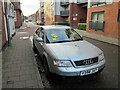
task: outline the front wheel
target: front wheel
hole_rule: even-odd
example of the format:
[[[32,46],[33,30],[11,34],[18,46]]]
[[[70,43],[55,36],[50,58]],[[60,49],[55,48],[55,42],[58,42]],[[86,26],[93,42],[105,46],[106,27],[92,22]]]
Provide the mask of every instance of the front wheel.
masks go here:
[[[44,65],[45,75],[48,79],[49,78],[53,75],[52,74],[49,69],[48,64],[46,58],[43,58]]]
[[[34,41],[33,39],[33,50],[36,51],[37,51]]]

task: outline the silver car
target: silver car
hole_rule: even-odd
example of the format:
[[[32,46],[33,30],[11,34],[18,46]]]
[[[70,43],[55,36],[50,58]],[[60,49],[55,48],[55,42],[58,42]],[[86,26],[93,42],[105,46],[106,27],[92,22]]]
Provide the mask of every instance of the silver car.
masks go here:
[[[99,49],[99,48],[85,40],[84,41],[81,35],[80,35],[74,30],[71,27],[67,26],[58,25],[54,25],[52,26],[43,26],[38,28],[34,34],[33,39],[33,47],[35,50],[36,48],[39,53],[39,54],[43,59],[45,71],[45,73],[48,77],[51,73],[57,74],[63,76],[81,76],[88,75],[102,71],[105,66],[105,60],[104,56],[103,51]]]

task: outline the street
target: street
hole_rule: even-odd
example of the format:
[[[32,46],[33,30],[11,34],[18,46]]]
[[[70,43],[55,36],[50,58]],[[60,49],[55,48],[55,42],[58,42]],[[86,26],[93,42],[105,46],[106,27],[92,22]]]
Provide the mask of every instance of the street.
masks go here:
[[[25,59],[28,63],[29,62],[28,58],[32,60],[34,60],[31,58],[35,58],[35,61],[37,61],[37,65],[41,79],[40,79],[45,89],[46,88],[83,88],[118,88],[118,46],[117,46],[99,41],[84,37],[83,38],[88,41],[95,45],[101,49],[102,49],[105,55],[106,61],[106,66],[104,70],[98,75],[94,75],[79,77],[80,76],[74,77],[62,77],[57,75],[53,75],[53,77],[47,79],[45,76],[45,73],[43,67],[43,63],[41,58],[35,50],[33,53],[32,48],[32,40],[34,31],[40,26],[35,24],[36,23],[29,22],[28,23],[24,23],[22,27],[17,31],[20,41],[22,38],[21,44],[20,44],[14,48],[12,47],[8,48],[11,50],[14,49],[14,51],[15,52],[10,53],[10,51],[7,51],[7,54],[6,54],[3,53],[3,59],[5,60],[3,63],[3,86],[4,88],[21,87],[27,87],[27,88],[34,84],[28,84],[30,78],[27,78],[27,77],[23,79],[19,74],[15,75],[17,78],[17,79],[13,78],[9,78],[9,77],[7,73],[11,74],[9,73],[10,68],[9,68],[4,65],[8,65],[10,63],[7,63],[12,61],[17,63],[16,60],[13,58],[19,58],[19,61],[21,58],[24,59],[20,61],[22,61],[20,65],[19,64],[21,62],[18,62],[18,65],[21,68],[15,69],[13,68],[17,66],[15,65],[9,66],[12,67],[11,70],[15,70],[15,74],[17,72],[22,73],[24,73],[24,69],[22,72],[20,71],[16,71],[16,70],[24,68],[23,66],[22,68],[21,65],[26,65],[22,63]],[[22,46],[20,51],[15,51],[16,49],[18,50],[17,47],[20,47],[22,44],[23,42],[25,46]],[[22,56],[20,59],[20,56],[18,57],[17,55],[13,57],[13,55],[18,54],[16,53],[22,54],[20,55]],[[18,82],[19,80],[19,83],[15,83],[11,83],[12,79],[14,82],[14,79]],[[6,77],[8,77],[8,79],[10,83],[10,86],[9,84]],[[27,50],[26,52],[20,53],[25,50]],[[11,61],[7,61],[6,63],[6,60],[10,60],[8,58],[10,58]],[[14,43],[12,46],[18,45]],[[6,86],[6,82],[7,82],[9,86]],[[39,86],[32,86],[33,88]],[[25,83],[24,81],[25,79],[26,81]],[[14,37],[13,36],[13,41],[14,39]],[[16,41],[18,38],[15,39]],[[27,51],[29,52],[28,54]],[[27,55],[26,57],[24,56]],[[23,80],[22,82],[20,81]],[[20,37],[19,35],[20,33]],[[7,55],[7,57],[5,56]],[[29,69],[28,71],[30,71]],[[5,71],[5,75],[4,73]],[[21,74],[23,75],[25,74]],[[14,76],[13,74],[12,76]],[[24,82],[24,84],[22,83]],[[33,73],[32,74],[33,76]],[[22,85],[24,86],[21,86]]]
[[[36,61],[38,62],[38,67],[42,80],[42,82],[45,88],[63,88],[61,87],[68,88],[118,88],[118,46],[116,46],[111,44],[105,43],[97,40],[89,39],[91,38],[82,37],[86,40],[90,42],[98,47],[103,50],[104,54],[105,54],[106,62],[106,66],[104,70],[98,75],[97,76],[95,75],[80,77],[61,77],[56,75],[52,78],[51,78],[48,80],[45,76],[40,56],[36,54],[38,52],[34,52],[36,57]],[[31,36],[30,42],[31,41],[32,43],[32,37],[33,32],[31,28],[36,27],[36,28],[39,26],[34,24],[30,22],[25,24],[24,23],[23,30],[24,32],[24,28],[29,27],[25,32],[29,32],[29,33]]]
[[[62,89],[71,88],[115,88],[119,88],[119,68],[120,32],[120,0],[71,0],[45,0],[47,1],[41,0],[0,0],[0,46],[0,89],[13,88],[17,88],[21,89],[26,88],[34,89],[32,88],[45,89],[49,89],[64,88]],[[40,27],[44,25],[46,27]]]

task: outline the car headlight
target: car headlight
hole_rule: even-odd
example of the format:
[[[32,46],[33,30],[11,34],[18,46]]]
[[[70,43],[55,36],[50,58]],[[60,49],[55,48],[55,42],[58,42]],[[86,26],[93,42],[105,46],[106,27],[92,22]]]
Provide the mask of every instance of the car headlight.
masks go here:
[[[104,54],[102,52],[99,56],[99,60],[102,61],[104,58]]]
[[[59,60],[55,60],[53,61],[54,65],[61,67],[72,67],[72,65],[70,61],[65,61]]]

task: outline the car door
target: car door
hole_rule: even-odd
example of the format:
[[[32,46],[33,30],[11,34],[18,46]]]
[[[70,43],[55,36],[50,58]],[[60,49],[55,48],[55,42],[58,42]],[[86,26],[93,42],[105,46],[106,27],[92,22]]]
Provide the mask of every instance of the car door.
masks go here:
[[[40,31],[37,35],[38,38],[42,38],[43,40],[43,42],[36,41],[36,46],[40,55],[43,55],[43,51],[44,51],[43,47],[44,41],[44,32],[45,31],[41,30]]]
[[[38,28],[34,34],[34,37],[33,38],[35,46],[37,47],[37,42],[38,44],[37,39],[40,35],[40,32],[41,28]]]

